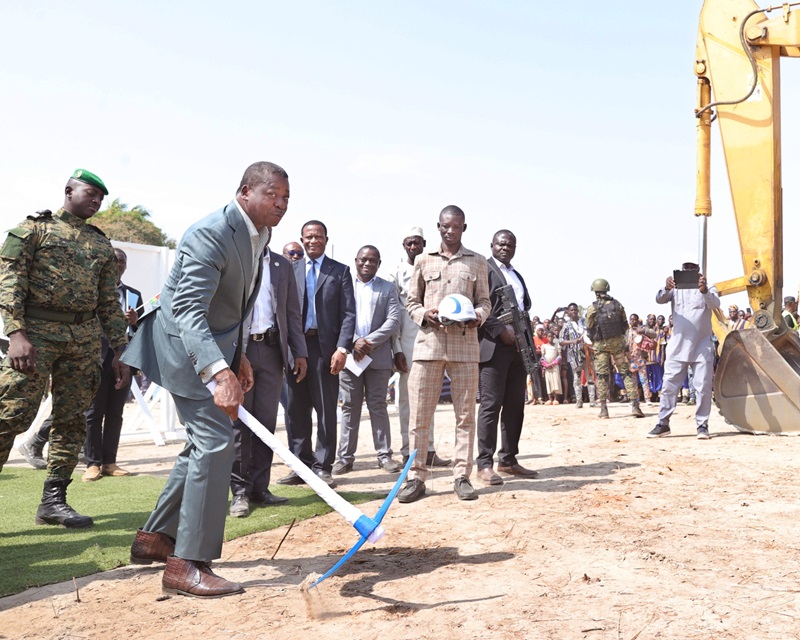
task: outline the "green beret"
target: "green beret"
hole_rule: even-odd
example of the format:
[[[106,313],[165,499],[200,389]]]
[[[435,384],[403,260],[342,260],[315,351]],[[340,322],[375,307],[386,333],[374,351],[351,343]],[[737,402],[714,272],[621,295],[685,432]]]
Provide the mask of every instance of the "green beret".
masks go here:
[[[78,169],[72,174],[71,178],[99,188],[106,196],[109,193],[103,181],[96,175],[84,169]]]

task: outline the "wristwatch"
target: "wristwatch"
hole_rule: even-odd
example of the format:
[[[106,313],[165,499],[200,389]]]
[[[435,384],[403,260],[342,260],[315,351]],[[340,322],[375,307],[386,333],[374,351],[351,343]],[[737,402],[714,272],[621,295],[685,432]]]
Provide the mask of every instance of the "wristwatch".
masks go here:
[[[348,355],[349,353],[349,352],[346,348],[342,347],[337,347],[337,351],[343,354],[344,355]]]

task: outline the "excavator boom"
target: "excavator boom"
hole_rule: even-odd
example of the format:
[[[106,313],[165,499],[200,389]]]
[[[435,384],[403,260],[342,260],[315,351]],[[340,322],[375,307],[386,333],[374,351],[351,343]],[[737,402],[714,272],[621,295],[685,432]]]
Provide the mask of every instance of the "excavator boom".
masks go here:
[[[774,7],[761,8],[751,0],[705,0],[701,12],[695,66],[698,83],[697,127],[698,133],[698,168],[695,216],[710,216],[710,135],[712,124],[719,126],[740,243],[743,274],[716,284],[720,296],[746,290],[754,313],[752,327],[737,331],[729,329],[719,309],[714,315],[714,331],[721,345],[720,360],[715,374],[714,395],[724,417],[742,431],[757,433],[800,433],[800,338],[787,328],[781,316],[783,269],[780,79],[780,58],[800,56],[800,12],[793,10],[800,2],[788,3]]]

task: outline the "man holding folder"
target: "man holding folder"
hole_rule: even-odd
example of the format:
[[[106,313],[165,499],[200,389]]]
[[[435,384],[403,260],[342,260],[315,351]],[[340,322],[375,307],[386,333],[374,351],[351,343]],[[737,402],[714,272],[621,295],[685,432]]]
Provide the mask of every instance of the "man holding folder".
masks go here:
[[[352,471],[357,444],[362,405],[365,396],[370,418],[378,468],[394,474],[399,471],[399,466],[392,458],[390,423],[387,406],[387,386],[392,373],[392,359],[391,338],[398,331],[400,324],[400,306],[394,285],[376,275],[381,262],[379,250],[371,245],[366,245],[358,251],[355,262],[356,270],[355,288],[356,318],[353,353],[339,376],[341,393],[343,398],[341,430],[338,451],[338,460],[332,469],[333,475],[341,475]]]

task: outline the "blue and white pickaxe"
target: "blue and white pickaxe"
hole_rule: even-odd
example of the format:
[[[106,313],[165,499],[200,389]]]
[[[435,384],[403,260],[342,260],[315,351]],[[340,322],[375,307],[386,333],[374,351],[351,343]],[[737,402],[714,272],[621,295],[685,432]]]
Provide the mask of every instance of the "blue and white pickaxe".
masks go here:
[[[310,487],[322,499],[356,529],[360,537],[350,550],[308,588],[313,588],[340,568],[368,541],[375,544],[383,538],[385,531],[380,524],[399,490],[410,469],[416,454],[416,450],[412,451],[405,466],[392,489],[378,510],[374,518],[369,517],[334,491],[284,445],[262,424],[240,405],[238,409],[238,418]],[[212,380],[206,385],[213,395],[216,383]]]

